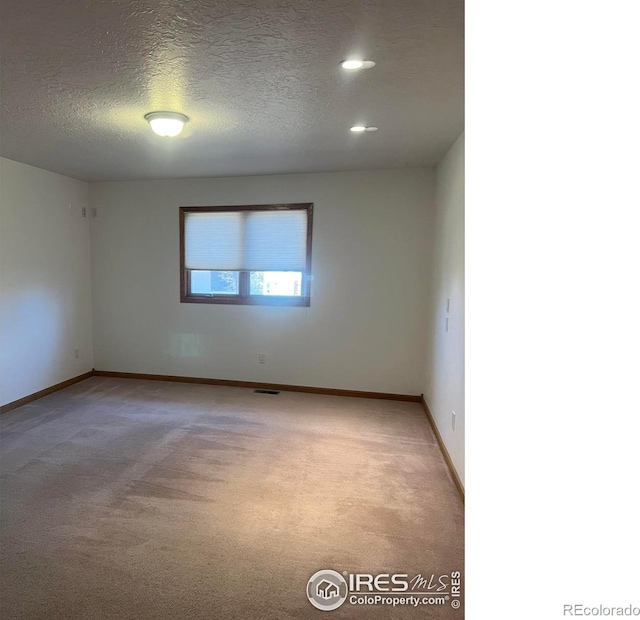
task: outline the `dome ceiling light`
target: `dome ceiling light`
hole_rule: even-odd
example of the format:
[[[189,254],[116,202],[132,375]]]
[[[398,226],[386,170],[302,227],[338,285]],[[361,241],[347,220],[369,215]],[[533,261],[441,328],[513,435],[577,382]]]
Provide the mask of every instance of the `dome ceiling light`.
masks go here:
[[[182,114],[173,112],[153,112],[146,114],[144,118],[148,121],[153,131],[157,134],[164,137],[174,137],[178,135],[182,132],[185,123],[189,121],[188,117]]]

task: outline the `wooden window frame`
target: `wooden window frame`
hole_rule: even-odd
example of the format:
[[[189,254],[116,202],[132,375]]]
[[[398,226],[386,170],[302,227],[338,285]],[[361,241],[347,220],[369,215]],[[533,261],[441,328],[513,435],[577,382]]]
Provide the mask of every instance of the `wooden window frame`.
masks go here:
[[[213,304],[285,306],[310,307],[312,238],[313,218],[313,203],[293,203],[287,204],[253,205],[231,206],[188,206],[179,208],[180,254],[180,303]],[[189,276],[189,270],[185,268],[185,217],[188,212],[223,212],[266,211],[271,210],[307,210],[306,261],[306,268],[302,275],[302,296],[283,296],[249,295],[249,271],[239,271],[239,295],[193,294],[190,289],[191,280]]]

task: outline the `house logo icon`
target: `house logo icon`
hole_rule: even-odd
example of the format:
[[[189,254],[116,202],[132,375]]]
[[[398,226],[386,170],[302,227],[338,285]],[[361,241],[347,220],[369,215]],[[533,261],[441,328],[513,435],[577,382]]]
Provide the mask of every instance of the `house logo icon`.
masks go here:
[[[325,611],[330,611],[336,609],[342,605],[347,598],[348,590],[347,583],[342,575],[335,571],[331,570],[321,570],[312,575],[307,584],[307,596],[312,605],[318,609]]]
[[[325,599],[329,599],[335,596],[339,596],[339,586],[324,579],[316,587],[317,595],[321,598]]]

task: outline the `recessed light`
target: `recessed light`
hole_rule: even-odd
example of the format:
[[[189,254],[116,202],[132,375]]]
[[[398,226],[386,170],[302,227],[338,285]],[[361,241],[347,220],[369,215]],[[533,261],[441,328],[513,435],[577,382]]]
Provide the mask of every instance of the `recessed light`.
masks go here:
[[[353,126],[349,129],[353,132],[362,132],[366,131],[367,128],[364,126]]]
[[[375,66],[375,62],[366,60],[356,59],[348,59],[341,62],[340,65],[343,69],[350,70],[356,70],[366,68],[370,68]]]
[[[340,63],[343,69],[351,70],[363,68],[364,61],[356,59],[352,59],[350,60],[345,60]]]
[[[164,137],[174,137],[181,133],[185,123],[189,120],[188,117],[182,114],[173,112],[153,112],[145,115],[145,119],[149,122],[152,130],[157,134]]]

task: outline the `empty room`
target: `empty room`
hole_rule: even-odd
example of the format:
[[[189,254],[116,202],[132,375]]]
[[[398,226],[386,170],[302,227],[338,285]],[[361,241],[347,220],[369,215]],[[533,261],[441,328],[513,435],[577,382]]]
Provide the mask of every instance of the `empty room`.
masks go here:
[[[341,618],[464,618],[464,7],[457,1],[246,0],[225,2],[3,0],[0,11],[2,98],[0,193],[0,419],[1,477],[0,618],[7,619],[264,619]]]

